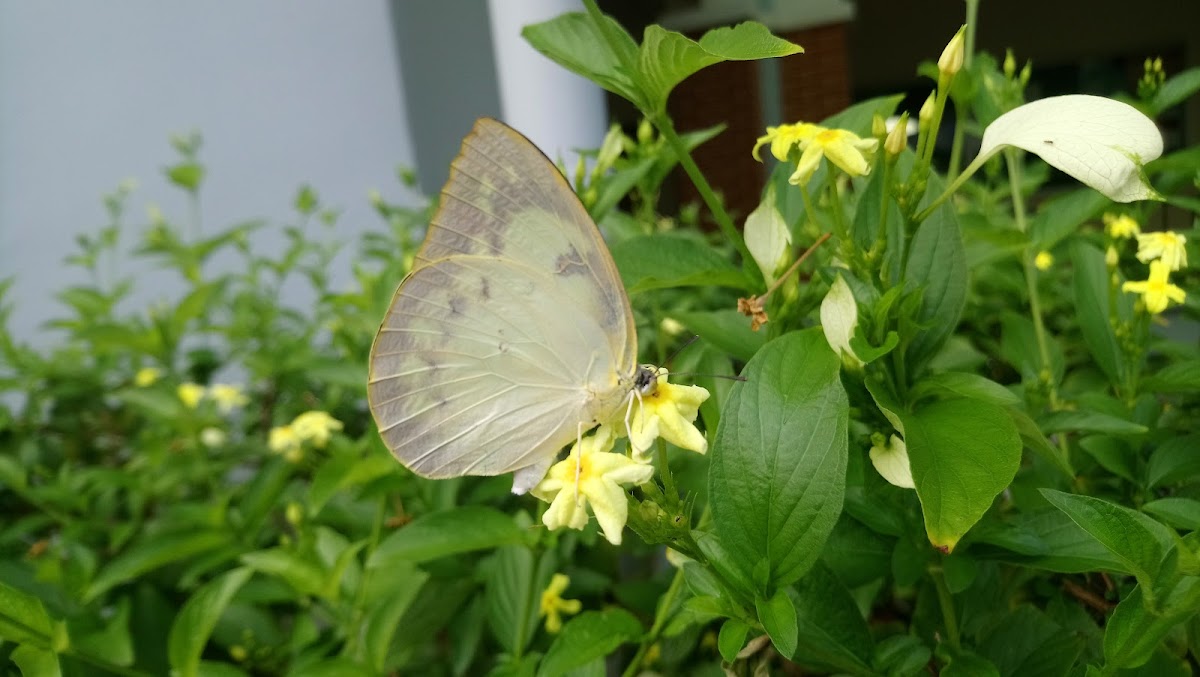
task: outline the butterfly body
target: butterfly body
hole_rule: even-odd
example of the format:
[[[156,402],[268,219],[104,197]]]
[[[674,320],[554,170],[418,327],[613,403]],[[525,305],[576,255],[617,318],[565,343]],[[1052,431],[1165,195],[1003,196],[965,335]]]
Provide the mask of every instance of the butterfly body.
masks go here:
[[[515,492],[535,484],[561,448],[598,423],[618,417],[640,375],[633,318],[620,278],[596,227],[562,175],[531,142],[496,120],[481,119],[463,144],[411,273],[399,286],[372,347],[368,393],[372,411],[385,443],[402,463],[419,475],[435,478],[516,472]]]

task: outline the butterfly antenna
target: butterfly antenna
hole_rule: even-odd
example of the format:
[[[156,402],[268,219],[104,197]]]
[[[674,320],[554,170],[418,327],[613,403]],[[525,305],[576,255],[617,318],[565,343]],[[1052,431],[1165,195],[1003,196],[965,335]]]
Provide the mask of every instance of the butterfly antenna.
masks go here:
[[[674,351],[665,362],[662,366],[669,367],[682,351],[692,344],[700,338],[698,335],[692,335],[692,337]]]

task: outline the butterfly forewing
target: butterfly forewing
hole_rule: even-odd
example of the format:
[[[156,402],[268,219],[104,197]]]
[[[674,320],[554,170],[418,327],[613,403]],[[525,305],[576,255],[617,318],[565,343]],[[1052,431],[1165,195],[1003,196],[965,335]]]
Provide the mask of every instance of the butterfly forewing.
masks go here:
[[[425,476],[493,475],[546,463],[582,429],[590,428],[599,414],[608,414],[635,368],[636,349],[631,313],[618,276],[597,230],[557,169],[526,139],[500,123],[484,119],[465,140],[412,273],[399,288],[372,347],[369,397],[373,414],[387,445],[406,466]]]

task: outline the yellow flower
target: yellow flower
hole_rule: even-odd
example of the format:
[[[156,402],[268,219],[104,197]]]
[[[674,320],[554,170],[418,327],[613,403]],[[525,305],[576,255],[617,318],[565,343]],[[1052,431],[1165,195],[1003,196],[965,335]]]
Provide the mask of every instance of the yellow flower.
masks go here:
[[[567,458],[551,467],[546,476],[531,492],[536,497],[551,504],[542,517],[543,523],[551,530],[565,527],[582,530],[588,521],[586,507],[589,502],[605,538],[614,545],[621,544],[622,532],[628,516],[626,494],[622,486],[646,482],[654,474],[653,466],[636,462],[625,455],[610,452],[616,438],[611,426],[601,425],[595,433],[584,438],[574,446]]]
[[[1140,228],[1138,223],[1128,215],[1117,215],[1110,213],[1103,214],[1103,221],[1110,236],[1115,239],[1125,239],[1132,238],[1140,234]]]
[[[1187,297],[1184,290],[1168,281],[1169,269],[1166,263],[1160,260],[1150,262],[1149,278],[1145,281],[1134,281],[1124,282],[1123,291],[1142,294],[1147,311],[1153,314],[1158,314],[1164,311],[1170,302],[1183,303]]]
[[[286,455],[299,450],[301,446],[302,440],[290,425],[273,427],[269,432],[268,447],[271,452]]]
[[[656,438],[660,436],[665,440],[677,446],[704,454],[707,450],[707,441],[693,424],[700,406],[709,396],[708,390],[698,386],[685,386],[668,383],[668,371],[661,367],[657,373],[654,389],[649,393],[641,395],[639,401],[634,404],[634,412],[629,424],[630,445],[635,459],[642,461]]]
[[[145,367],[138,370],[134,377],[134,384],[138,387],[147,387],[155,383],[161,376],[161,371],[153,367]]]
[[[1114,269],[1119,262],[1119,255],[1115,247],[1109,246],[1106,251],[1105,256],[1105,260],[1106,266],[1110,269]]]
[[[818,167],[822,157],[826,157],[835,165],[850,176],[860,176],[868,174],[870,170],[868,156],[872,154],[880,141],[876,139],[863,139],[848,130],[838,129],[823,129],[803,144],[803,150],[795,172],[789,178],[789,182],[794,185],[805,185]]]
[[[204,387],[195,383],[188,382],[179,385],[177,388],[177,395],[186,407],[192,409],[197,408],[201,400],[204,398],[206,391]]]
[[[548,633],[555,634],[561,630],[562,624],[561,614],[574,615],[582,609],[581,601],[564,599],[560,597],[569,585],[569,577],[561,573],[557,573],[552,576],[550,583],[542,593],[540,601],[540,614],[546,617],[545,626]]]
[[[333,432],[343,430],[343,424],[324,411],[313,410],[303,413],[296,417],[290,426],[298,438],[303,441],[311,441],[316,448],[324,448]]]
[[[1156,259],[1162,262],[1166,266],[1168,271],[1175,271],[1187,266],[1186,251],[1184,246],[1186,242],[1185,237],[1172,231],[1165,231],[1137,235],[1138,247],[1137,257],[1139,261],[1150,262]]]
[[[1044,271],[1048,270],[1054,263],[1054,259],[1053,255],[1046,251],[1041,251],[1035,256],[1034,263],[1035,267],[1039,270]]]
[[[767,143],[771,143],[771,153],[779,161],[786,162],[793,147],[801,145],[823,130],[824,128],[814,124],[801,122],[793,124],[787,124],[776,127],[767,127],[767,134],[757,139],[752,154],[755,159],[761,161],[758,150],[761,146]]]
[[[238,407],[244,406],[250,401],[237,386],[222,384],[213,384],[208,390],[208,394],[215,402],[219,411],[226,414]]]

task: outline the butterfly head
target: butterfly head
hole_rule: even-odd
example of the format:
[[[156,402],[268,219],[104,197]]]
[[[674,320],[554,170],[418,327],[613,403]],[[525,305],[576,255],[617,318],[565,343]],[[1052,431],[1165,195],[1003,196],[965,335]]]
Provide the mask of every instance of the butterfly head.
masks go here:
[[[654,365],[643,364],[638,366],[633,379],[633,389],[639,396],[647,396],[653,393],[657,386],[657,380],[662,370]]]

